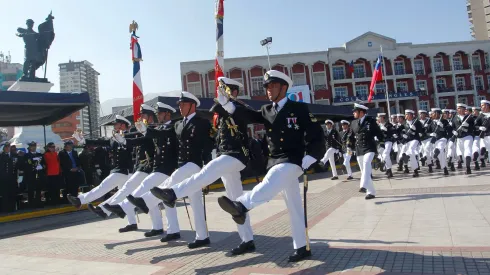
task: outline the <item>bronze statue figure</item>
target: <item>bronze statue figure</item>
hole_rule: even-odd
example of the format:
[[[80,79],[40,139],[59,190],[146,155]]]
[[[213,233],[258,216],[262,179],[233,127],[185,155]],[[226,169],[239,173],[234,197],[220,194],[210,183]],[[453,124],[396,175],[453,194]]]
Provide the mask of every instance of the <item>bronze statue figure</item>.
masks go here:
[[[54,18],[51,12],[42,24],[38,25],[38,32],[33,30],[34,22],[31,18],[26,21],[27,29],[21,28],[17,29],[17,36],[22,37],[25,44],[25,60],[23,68],[23,76],[20,81],[40,81],[47,82],[46,78],[36,78],[35,73],[37,69],[47,62],[48,55],[48,51],[55,37],[53,23]],[[46,68],[45,70],[45,77],[46,75]]]

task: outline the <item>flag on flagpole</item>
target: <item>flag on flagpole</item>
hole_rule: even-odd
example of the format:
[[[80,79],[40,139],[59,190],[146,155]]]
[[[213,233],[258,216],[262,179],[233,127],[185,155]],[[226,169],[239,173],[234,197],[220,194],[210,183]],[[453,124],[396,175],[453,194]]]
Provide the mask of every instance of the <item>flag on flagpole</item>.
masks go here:
[[[223,29],[224,9],[224,5],[223,0],[216,0],[216,11],[215,15],[216,25],[216,48],[215,71],[215,89],[214,93],[215,97],[219,96],[217,90],[219,86],[218,78],[224,76],[223,70],[224,68],[224,58],[223,35]],[[216,112],[213,117],[213,124],[216,128],[217,124],[218,116]]]
[[[379,55],[374,69],[372,78],[370,86],[370,90],[368,100],[368,102],[371,102],[373,97],[374,97],[375,91],[374,92],[375,88],[377,82],[382,80],[383,79],[382,68],[382,55]]]
[[[352,59],[351,62],[349,64],[349,71],[350,73],[354,73],[354,62]]]
[[[138,40],[139,37],[136,34],[137,24],[133,21],[130,27],[130,31],[132,31],[130,48],[132,52],[133,70],[133,115],[135,123],[139,119],[140,115],[140,108],[144,101],[143,90],[141,78],[140,65],[140,61],[142,61],[142,55],[140,46]]]

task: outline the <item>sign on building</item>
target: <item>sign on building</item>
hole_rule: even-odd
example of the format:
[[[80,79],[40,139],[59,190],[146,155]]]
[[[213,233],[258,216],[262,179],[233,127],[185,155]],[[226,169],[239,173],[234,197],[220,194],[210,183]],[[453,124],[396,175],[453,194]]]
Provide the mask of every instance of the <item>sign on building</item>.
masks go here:
[[[303,85],[299,86],[295,86],[291,87],[288,89],[286,94],[289,99],[294,101],[307,103],[311,103],[310,96],[310,90],[308,85]]]

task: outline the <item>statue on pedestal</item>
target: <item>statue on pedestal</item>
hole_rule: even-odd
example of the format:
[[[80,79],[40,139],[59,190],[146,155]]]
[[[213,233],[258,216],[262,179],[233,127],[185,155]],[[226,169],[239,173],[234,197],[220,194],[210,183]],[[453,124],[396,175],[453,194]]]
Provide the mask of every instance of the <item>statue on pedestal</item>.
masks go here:
[[[46,19],[46,21],[38,25],[38,32],[33,30],[34,22],[31,18],[26,21],[27,29],[21,28],[17,29],[17,36],[23,38],[25,45],[25,60],[23,68],[23,75],[20,81],[37,82],[48,82],[46,78],[46,67],[45,70],[44,78],[37,78],[35,75],[36,70],[44,64],[47,65],[48,51],[53,41],[55,36],[53,24],[53,19],[54,19],[51,12]]]

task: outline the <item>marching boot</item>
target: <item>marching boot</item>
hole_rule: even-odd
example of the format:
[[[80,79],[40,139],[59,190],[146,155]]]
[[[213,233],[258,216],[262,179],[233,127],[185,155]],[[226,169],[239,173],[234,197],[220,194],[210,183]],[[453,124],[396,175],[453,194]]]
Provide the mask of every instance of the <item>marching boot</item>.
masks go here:
[[[210,240],[209,237],[203,240],[195,240],[192,242],[188,243],[188,247],[189,249],[193,249],[208,245],[210,244]]]
[[[69,193],[67,196],[67,199],[74,207],[79,208],[81,207],[81,202],[79,198],[77,197],[71,196]]]
[[[438,160],[436,160],[436,169],[441,169],[440,161]]]
[[[176,203],[177,198],[175,193],[173,189],[169,188],[161,189],[157,187],[153,187],[150,191],[154,196],[162,200],[165,205],[171,208],[174,208]]]
[[[481,159],[481,167],[484,168],[486,167],[485,160],[483,159]]]
[[[449,173],[447,167],[444,167],[444,174],[445,176],[449,175]]]
[[[291,262],[297,262],[302,260],[306,258],[312,256],[311,251],[307,250],[306,251],[306,246],[294,250],[296,251],[290,256],[289,257],[288,261]]]
[[[450,170],[453,172],[457,171],[456,170],[454,165],[455,164],[451,162],[450,165]]]
[[[153,229],[149,231],[144,233],[145,238],[146,237],[150,237],[162,235],[164,232],[164,230],[163,229],[157,230]]]
[[[131,195],[128,196],[127,197],[128,201],[132,204],[138,208],[146,214],[150,213],[149,212],[149,209],[146,204],[143,198],[135,197]]]
[[[332,180],[338,180],[338,176],[335,176],[330,179]]]
[[[426,157],[422,157],[421,160],[420,158],[422,166],[425,166],[426,162]]]
[[[234,255],[239,255],[255,251],[255,245],[253,240],[246,242],[242,242],[239,246],[231,250],[231,254]]]
[[[107,218],[107,214],[105,214],[105,213],[100,207],[96,206],[94,207],[90,202],[88,205],[88,210],[93,213],[100,217],[100,218],[105,219]]]
[[[103,205],[108,211],[116,215],[120,218],[122,219],[125,218],[126,214],[122,208],[118,205],[110,205],[106,203],[106,204]]]
[[[223,210],[231,215],[232,215],[234,221],[238,224],[243,225],[245,222],[246,218],[246,214],[249,210],[240,202],[233,201],[229,199],[229,198],[225,196],[222,196],[218,198],[218,202],[220,206]]]
[[[474,161],[475,165],[475,168],[473,168],[477,171],[480,170],[480,166],[478,161]]]
[[[463,157],[461,156],[459,156],[458,164],[457,169],[462,169],[463,168],[462,163],[463,165]]]
[[[391,169],[387,169],[387,178],[392,178],[393,176],[392,170]]]
[[[368,194],[365,198],[365,200],[370,200],[375,198],[375,196],[371,194]]]
[[[363,187],[359,189],[359,192],[362,193],[366,193],[367,192],[366,188]]]
[[[174,240],[180,239],[181,237],[179,232],[171,234],[167,234],[162,238],[159,240],[162,242],[168,242]]]
[[[401,171],[399,172],[403,171],[403,163],[401,159],[398,164],[398,165],[397,171]]]
[[[466,174],[471,174],[471,166],[470,168],[471,162],[471,157],[467,156],[469,157],[466,157]]]
[[[428,165],[429,170],[428,171],[429,173],[433,173],[433,165],[431,164]]]
[[[138,230],[138,228],[137,224],[131,224],[124,227],[125,228],[120,228],[119,231],[119,233],[123,233],[127,232],[134,231]]]
[[[473,161],[478,161],[479,153],[478,152],[474,152],[473,157]]]
[[[416,169],[414,169],[413,177],[416,178],[414,177],[419,177],[418,168]]]
[[[406,174],[410,173],[408,166],[409,165],[404,165],[404,171],[402,171]]]
[[[354,179],[353,178],[352,176],[349,176],[345,179],[350,180]]]

